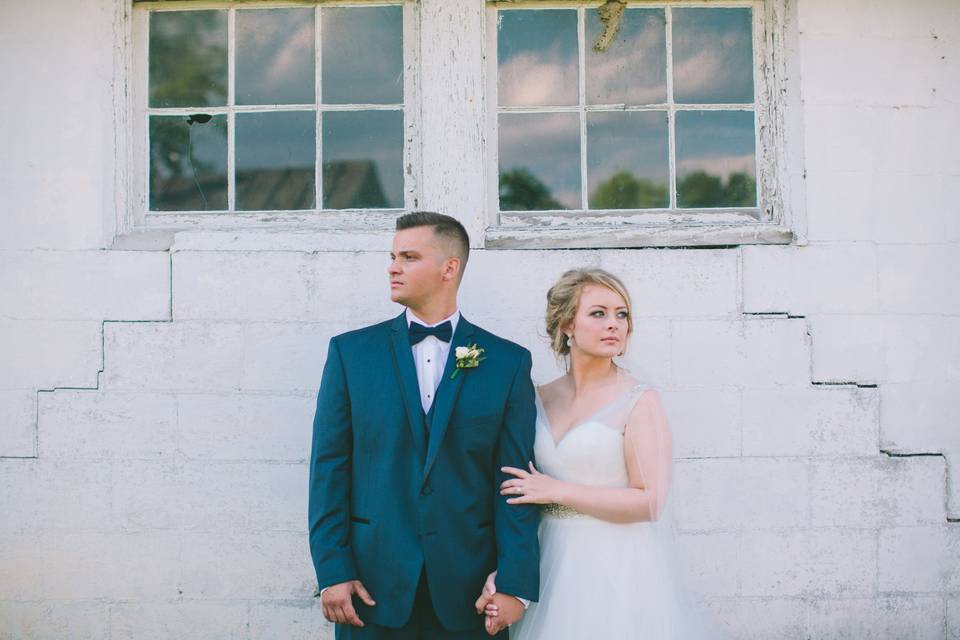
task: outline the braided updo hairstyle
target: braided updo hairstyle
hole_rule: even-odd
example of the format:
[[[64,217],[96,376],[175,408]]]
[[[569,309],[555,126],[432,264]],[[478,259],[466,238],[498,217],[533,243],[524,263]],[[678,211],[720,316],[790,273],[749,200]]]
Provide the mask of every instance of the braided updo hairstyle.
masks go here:
[[[626,288],[619,278],[601,268],[583,268],[566,271],[560,278],[547,292],[546,321],[546,328],[551,344],[552,350],[559,356],[569,355],[570,349],[567,345],[567,336],[562,329],[572,322],[576,314],[583,288],[591,284],[603,286],[619,294],[625,302],[628,312],[628,322],[627,339],[632,333],[632,303]]]

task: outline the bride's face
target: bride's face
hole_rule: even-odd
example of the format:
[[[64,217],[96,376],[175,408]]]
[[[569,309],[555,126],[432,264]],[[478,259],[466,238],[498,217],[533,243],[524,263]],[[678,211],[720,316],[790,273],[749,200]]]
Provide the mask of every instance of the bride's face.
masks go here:
[[[602,285],[588,284],[583,288],[576,313],[567,333],[573,333],[571,352],[579,351],[586,355],[595,357],[612,358],[624,351],[629,331],[629,310],[624,299],[616,292]]]

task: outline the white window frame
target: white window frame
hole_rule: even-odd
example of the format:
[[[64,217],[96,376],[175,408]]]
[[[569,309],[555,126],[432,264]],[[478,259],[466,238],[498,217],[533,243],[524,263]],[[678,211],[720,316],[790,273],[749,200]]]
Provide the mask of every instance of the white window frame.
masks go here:
[[[404,210],[435,210],[457,217],[469,230],[472,247],[493,249],[592,248],[663,246],[724,246],[805,241],[805,211],[803,199],[802,112],[799,94],[799,65],[795,3],[791,0],[690,0],[690,5],[723,6],[749,4],[755,8],[756,103],[762,130],[757,140],[758,174],[765,220],[742,218],[720,222],[713,211],[705,217],[687,213],[634,217],[615,214],[516,221],[501,218],[498,211],[496,68],[495,16],[497,7],[599,6],[603,0],[286,0],[134,0],[117,12],[114,79],[115,146],[118,160],[115,174],[116,248],[335,251],[388,250],[397,210],[345,210],[212,214],[146,213],[147,33],[146,11],[153,8],[287,7],[320,4],[324,6],[404,4]],[[664,5],[664,0],[629,2],[641,6]]]
[[[752,9],[754,62],[756,177],[759,206],[754,210],[733,208],[691,209],[530,211],[499,211],[498,117],[501,112],[561,111],[581,114],[580,142],[582,185],[586,185],[586,145],[583,113],[592,109],[584,106],[584,84],[585,55],[584,10],[602,5],[603,1],[488,0],[486,22],[487,71],[486,92],[488,103],[486,130],[490,144],[486,146],[488,219],[487,248],[563,248],[732,245],[759,243],[790,243],[794,238],[788,206],[789,177],[787,172],[783,109],[785,72],[778,48],[784,45],[785,0],[677,0],[666,2],[626,0],[628,7],[664,8],[667,15],[667,85],[672,88],[671,66],[670,7],[748,7]],[[561,109],[500,108],[497,95],[497,23],[499,10],[571,8],[578,11],[579,85],[579,105]],[[655,108],[668,113],[671,175],[675,177],[674,119],[676,111],[685,110],[672,103]],[[697,106],[696,110],[741,108],[737,105]],[[671,184],[670,203],[675,203],[675,188]]]
[[[419,151],[411,141],[416,140],[419,127],[418,95],[420,79],[417,70],[419,35],[419,3],[406,0],[260,0],[134,0],[126,41],[129,49],[127,117],[117,123],[129,122],[127,174],[119,180],[128,195],[118,225],[120,233],[178,232],[182,230],[245,230],[254,231],[296,229],[301,235],[306,230],[327,231],[389,232],[393,229],[395,219],[400,212],[418,207],[420,178]],[[216,9],[228,11],[228,105],[233,105],[235,57],[235,15],[237,10],[314,7],[315,12],[315,48],[317,117],[316,144],[321,145],[320,113],[369,109],[396,110],[397,105],[324,105],[320,102],[321,26],[319,11],[324,7],[375,6],[398,6],[403,8],[404,87],[403,92],[403,140],[404,208],[350,209],[323,209],[318,207],[306,210],[288,210],[209,212],[148,211],[149,157],[148,127],[150,115],[158,111],[172,114],[250,112],[303,110],[303,105],[216,107],[154,110],[148,106],[148,74],[149,13],[157,11]],[[228,177],[231,208],[235,199],[233,118],[230,114],[228,126]],[[318,161],[315,166],[317,190],[321,191],[322,164]]]

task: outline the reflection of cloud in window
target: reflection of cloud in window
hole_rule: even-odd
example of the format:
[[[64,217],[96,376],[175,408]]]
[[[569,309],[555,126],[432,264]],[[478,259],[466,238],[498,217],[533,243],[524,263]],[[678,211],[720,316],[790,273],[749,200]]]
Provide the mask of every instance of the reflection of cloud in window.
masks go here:
[[[678,160],[677,165],[677,173],[679,178],[696,171],[701,171],[727,179],[731,174],[741,172],[754,177],[755,171],[755,161],[753,153],[742,155],[704,155]]]
[[[307,60],[312,62],[313,50],[313,22],[309,24],[302,24],[282,45],[269,62],[269,66],[265,73],[267,78],[277,77],[275,78],[288,79],[292,82],[297,82],[309,79],[292,72],[304,66],[304,56],[308,56]],[[313,72],[313,65],[310,63],[310,71]]]
[[[237,16],[237,101],[242,104],[314,103],[314,80],[313,11],[308,9],[269,9],[265,10],[240,10]]]
[[[578,98],[577,15],[575,11],[562,9],[505,11],[498,13],[498,81],[499,101],[500,105],[546,105],[577,104]]]
[[[599,104],[608,103],[649,104],[666,102],[666,78],[665,21],[662,10],[627,10],[619,34],[607,52],[599,54],[593,50],[592,44],[603,30],[594,10],[588,13],[586,77],[588,103]]]
[[[673,47],[675,100],[682,102],[753,102],[752,28],[749,9],[715,9],[689,8],[674,10]]]
[[[577,100],[577,92],[578,80],[576,62],[563,59],[566,57],[558,45],[549,50],[537,53],[525,53],[517,54],[500,66],[498,90],[501,104],[520,105],[574,104]]]
[[[341,104],[358,103],[397,104],[403,101],[402,7],[397,6],[381,7],[343,7],[322,9],[322,92],[324,102]]]

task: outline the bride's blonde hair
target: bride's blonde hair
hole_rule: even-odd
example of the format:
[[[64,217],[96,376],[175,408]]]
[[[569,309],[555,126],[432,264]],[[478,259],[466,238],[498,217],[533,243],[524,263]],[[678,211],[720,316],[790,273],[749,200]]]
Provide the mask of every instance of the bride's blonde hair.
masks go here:
[[[568,355],[571,349],[567,345],[567,336],[563,330],[575,317],[583,288],[590,284],[603,286],[619,294],[625,302],[628,312],[628,322],[627,339],[632,333],[632,304],[628,291],[620,279],[605,270],[597,268],[583,268],[566,271],[560,278],[547,292],[546,321],[546,329],[551,342],[551,349],[560,356]]]

